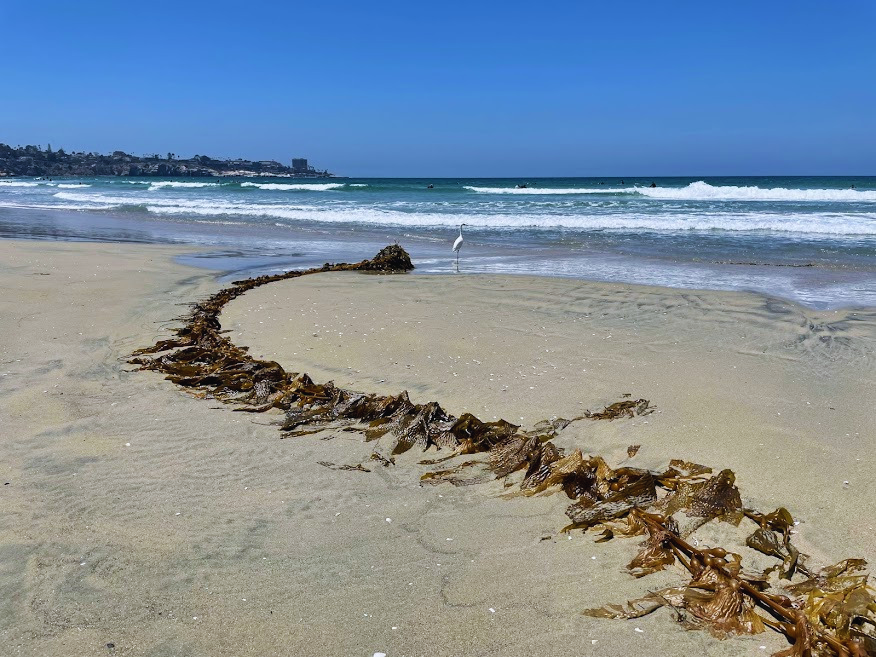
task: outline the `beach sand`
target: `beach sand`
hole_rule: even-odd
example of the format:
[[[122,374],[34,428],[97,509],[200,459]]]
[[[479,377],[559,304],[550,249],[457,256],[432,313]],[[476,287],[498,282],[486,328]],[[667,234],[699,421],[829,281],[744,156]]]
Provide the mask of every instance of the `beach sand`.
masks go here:
[[[160,337],[183,304],[222,287],[207,273],[172,263],[179,248],[138,245],[0,241],[0,496],[0,654],[16,655],[264,656],[269,655],[602,655],[762,655],[786,645],[773,633],[718,642],[705,632],[684,632],[665,609],[635,622],[597,620],[580,615],[581,609],[632,598],[683,579],[673,569],[638,581],[621,571],[636,550],[636,539],[594,545],[592,536],[559,534],[568,500],[562,495],[508,498],[501,481],[468,487],[420,486],[422,452],[400,455],[394,468],[372,464],[368,473],[331,470],[317,463],[361,463],[386,446],[343,431],[281,440],[272,414],[248,415],[189,395],[150,372],[131,372],[124,356]],[[370,392],[409,390],[414,401],[437,400],[450,412],[502,417],[525,426],[554,415],[574,417],[630,394],[652,400],[658,412],[631,420],[574,422],[556,442],[621,462],[630,443],[643,445],[631,465],[656,468],[674,456],[734,470],[745,501],[765,511],[785,504],[801,522],[795,541],[817,566],[849,556],[876,558],[873,526],[876,321],[871,311],[816,312],[751,294],[682,291],[537,278],[318,275],[254,289],[228,306],[221,319],[237,343],[315,379]],[[727,525],[712,529],[711,540],[739,539]]]

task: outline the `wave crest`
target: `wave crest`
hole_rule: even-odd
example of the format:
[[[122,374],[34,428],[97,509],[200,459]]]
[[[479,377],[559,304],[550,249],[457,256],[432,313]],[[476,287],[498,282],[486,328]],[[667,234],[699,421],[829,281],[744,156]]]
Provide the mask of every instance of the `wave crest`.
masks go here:
[[[263,183],[243,182],[240,187],[253,187],[264,190],[277,191],[326,191],[339,188],[344,187],[344,183],[304,183],[294,184],[272,183]]]
[[[464,186],[464,189],[484,194],[509,194],[532,195],[559,195],[582,194],[615,194],[634,193],[634,189],[591,188],[540,188],[536,187],[516,188],[483,187],[473,186]]]
[[[539,229],[546,230],[558,229],[673,232],[682,231],[770,232],[803,234],[821,236],[876,235],[876,214],[817,213],[802,215],[747,213],[712,213],[693,216],[682,213],[654,215],[631,213],[607,215],[481,214],[433,213],[412,213],[373,208],[327,208],[323,206],[248,204],[217,205],[208,203],[184,206],[150,204],[146,208],[153,213],[163,215],[244,216],[327,223],[412,227],[458,227],[459,223],[465,223],[474,228],[493,230]]]
[[[642,195],[659,200],[682,200],[701,201],[705,200],[778,201],[789,201],[876,202],[876,191],[867,191],[851,189],[809,189],[763,188],[755,186],[714,186],[702,181],[696,181],[682,188],[661,187],[651,188],[636,187],[634,191]]]
[[[219,183],[207,182],[191,182],[169,181],[158,181],[156,182],[149,182],[150,186],[149,191],[159,190],[165,188],[193,188],[214,187],[219,186]]]
[[[351,206],[345,207],[280,203],[256,203],[217,199],[153,198],[144,196],[110,195],[61,191],[52,195],[57,199],[92,205],[103,204],[110,206],[144,206],[153,214],[187,216],[247,216],[330,223],[432,227],[456,227],[462,222],[474,227],[500,230],[519,229],[638,230],[661,231],[716,231],[739,232],[768,231],[817,235],[876,235],[876,213],[866,212],[845,213],[841,212],[784,213],[772,212],[699,212],[695,214],[681,212],[643,213],[633,211],[608,214],[578,213],[547,214],[529,213],[473,213],[409,212],[373,207]]]

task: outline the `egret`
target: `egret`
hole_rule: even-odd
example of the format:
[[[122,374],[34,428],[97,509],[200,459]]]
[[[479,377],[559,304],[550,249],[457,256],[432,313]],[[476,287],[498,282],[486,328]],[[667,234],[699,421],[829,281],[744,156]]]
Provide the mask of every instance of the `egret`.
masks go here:
[[[463,238],[462,227],[467,224],[461,223],[460,226],[460,232],[458,237],[455,241],[453,245],[453,250],[456,254],[456,267],[457,273],[459,270],[459,252],[463,244]]]

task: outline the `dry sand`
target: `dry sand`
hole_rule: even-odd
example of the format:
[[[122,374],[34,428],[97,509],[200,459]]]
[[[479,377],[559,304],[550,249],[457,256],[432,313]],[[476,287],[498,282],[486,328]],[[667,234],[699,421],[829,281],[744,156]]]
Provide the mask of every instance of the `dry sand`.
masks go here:
[[[165,247],[0,241],[0,485],[0,620],[0,654],[181,656],[398,655],[762,655],[784,644],[773,634],[721,642],[702,632],[684,632],[665,610],[634,622],[600,621],[579,615],[582,608],[626,599],[680,579],[672,570],[638,581],[620,571],[635,551],[635,540],[598,545],[579,533],[568,539],[556,532],[564,523],[562,496],[504,499],[500,482],[465,488],[419,486],[421,453],[403,454],[395,468],[374,467],[370,473],[331,471],[316,462],[359,463],[376,449],[355,434],[338,433],[281,440],[270,415],[250,416],[184,394],[153,373],[130,373],[123,356],[161,336],[163,323],[184,310],[177,305],[219,288],[209,275],[171,263],[178,250]],[[661,412],[630,421],[573,423],[560,441],[620,461],[630,443],[643,444],[633,464],[654,467],[676,456],[736,470],[744,498],[764,510],[784,503],[803,521],[796,541],[818,564],[848,556],[876,557],[873,528],[874,318],[871,312],[816,313],[754,295],[687,292],[531,278],[319,275],[255,289],[231,304],[222,318],[238,343],[315,378],[369,391],[394,392],[407,387],[416,401],[437,399],[451,412],[503,417],[528,425],[550,415],[574,416],[630,393],[651,399]]]

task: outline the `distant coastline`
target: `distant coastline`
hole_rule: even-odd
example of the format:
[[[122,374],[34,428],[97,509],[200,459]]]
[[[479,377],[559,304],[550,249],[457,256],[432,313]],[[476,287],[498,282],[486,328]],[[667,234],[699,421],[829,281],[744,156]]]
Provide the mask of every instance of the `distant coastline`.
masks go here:
[[[0,143],[0,178],[16,176],[39,177],[126,176],[137,177],[244,177],[321,178],[336,177],[327,170],[319,170],[307,165],[306,159],[293,159],[293,166],[287,166],[274,160],[254,161],[243,159],[218,159],[203,155],[196,155],[190,159],[178,158],[173,153],[138,156],[119,151],[107,155],[91,152],[67,152],[63,149],[53,150],[49,144],[44,151],[40,146],[13,147]]]

